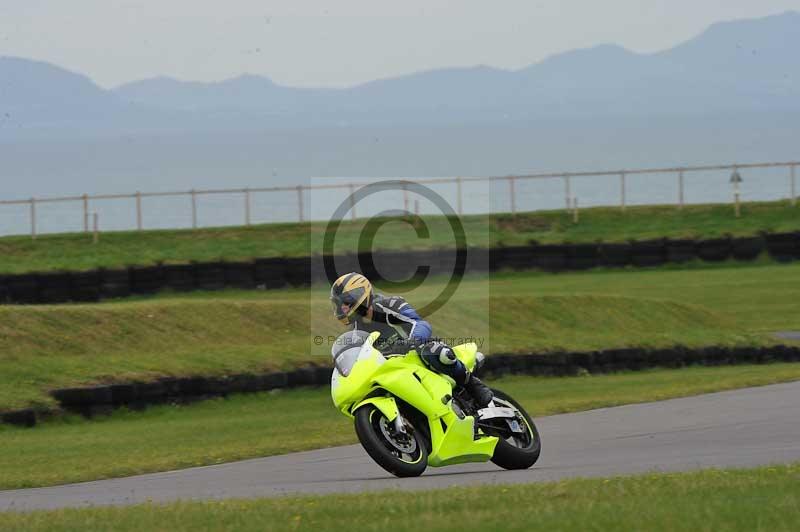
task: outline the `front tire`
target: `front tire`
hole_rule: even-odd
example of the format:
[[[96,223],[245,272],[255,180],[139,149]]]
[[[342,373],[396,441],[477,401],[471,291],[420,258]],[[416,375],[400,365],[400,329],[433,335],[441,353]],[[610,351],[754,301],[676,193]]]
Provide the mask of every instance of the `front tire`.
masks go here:
[[[504,439],[500,436],[491,461],[504,469],[512,470],[530,468],[538,460],[541,450],[541,442],[538,431],[533,421],[523,407],[511,397],[501,391],[493,389],[495,397],[511,404],[522,416],[527,426],[526,435],[514,436]]]
[[[361,444],[373,460],[385,470],[398,477],[413,477],[420,476],[425,470],[427,466],[428,455],[427,446],[419,433],[407,419],[405,423],[407,435],[399,434],[394,430],[394,423],[389,421],[374,405],[368,404],[355,411],[355,430]]]

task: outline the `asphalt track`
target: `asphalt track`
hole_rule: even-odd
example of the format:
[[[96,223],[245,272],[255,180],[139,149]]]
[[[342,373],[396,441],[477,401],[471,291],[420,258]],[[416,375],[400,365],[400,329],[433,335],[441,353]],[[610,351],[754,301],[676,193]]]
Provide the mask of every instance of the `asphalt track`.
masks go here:
[[[651,403],[608,408],[536,419],[544,442],[540,461],[532,469],[524,471],[504,471],[489,463],[430,469],[418,479],[395,479],[376,466],[359,446],[348,446],[183,470],[55,487],[0,492],[0,510],[22,510],[171,501],[179,499],[204,499],[265,497],[299,493],[355,492],[394,489],[410,490],[463,485],[548,481],[570,477],[608,476],[655,471],[679,471],[712,467],[745,467],[800,460],[800,381]]]

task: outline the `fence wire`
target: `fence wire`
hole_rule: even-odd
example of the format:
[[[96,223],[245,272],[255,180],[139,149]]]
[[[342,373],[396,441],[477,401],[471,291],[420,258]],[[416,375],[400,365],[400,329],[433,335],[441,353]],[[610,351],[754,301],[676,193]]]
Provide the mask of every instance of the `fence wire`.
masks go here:
[[[611,170],[491,176],[425,177],[407,179],[428,186],[442,196],[461,214],[480,214],[561,209],[578,200],[581,207],[668,204],[726,203],[734,200],[734,190],[730,182],[731,172],[738,171],[743,177],[739,193],[742,201],[797,200],[797,161],[704,166]],[[7,200],[0,200],[0,235],[32,235],[91,231],[95,214],[101,231],[191,228],[319,220],[329,219],[335,209],[355,188],[374,181],[366,178],[313,178],[298,186],[83,195]],[[366,217],[391,208],[426,214],[438,211],[432,206],[395,190],[358,207],[355,216]]]

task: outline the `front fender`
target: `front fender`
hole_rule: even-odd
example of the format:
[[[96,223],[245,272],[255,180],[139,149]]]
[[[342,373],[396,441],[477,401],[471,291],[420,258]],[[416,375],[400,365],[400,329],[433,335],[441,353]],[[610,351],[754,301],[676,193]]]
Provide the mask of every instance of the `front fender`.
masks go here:
[[[395,401],[394,397],[389,396],[387,397],[374,397],[368,398],[360,402],[353,407],[350,412],[354,413],[359,408],[368,404],[374,405],[389,421],[393,421],[398,416],[399,412],[396,401]]]

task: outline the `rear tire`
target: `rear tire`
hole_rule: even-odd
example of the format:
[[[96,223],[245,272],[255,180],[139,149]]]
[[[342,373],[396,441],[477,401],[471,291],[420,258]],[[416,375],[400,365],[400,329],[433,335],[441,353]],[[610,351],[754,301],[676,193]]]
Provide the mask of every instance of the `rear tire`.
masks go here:
[[[427,466],[428,455],[427,446],[419,431],[415,430],[410,421],[406,420],[406,429],[408,433],[407,441],[399,441],[394,437],[393,424],[373,404],[368,404],[355,411],[355,430],[361,444],[375,462],[388,472],[398,477],[413,477],[420,476],[425,470]]]
[[[500,438],[497,444],[491,461],[504,469],[513,470],[530,468],[538,460],[541,450],[541,442],[538,431],[533,421],[523,407],[511,397],[501,391],[493,389],[495,397],[510,403],[521,413],[528,426],[529,442],[511,441]]]

